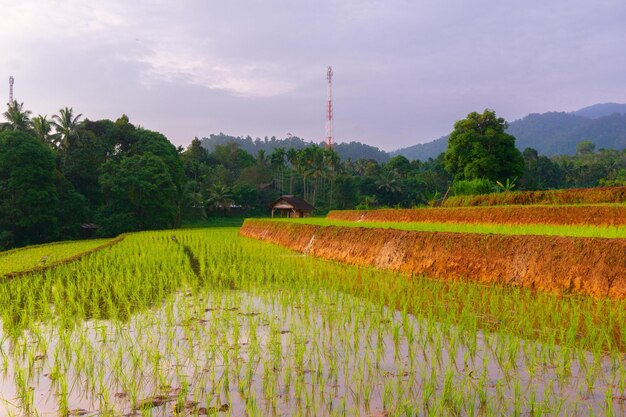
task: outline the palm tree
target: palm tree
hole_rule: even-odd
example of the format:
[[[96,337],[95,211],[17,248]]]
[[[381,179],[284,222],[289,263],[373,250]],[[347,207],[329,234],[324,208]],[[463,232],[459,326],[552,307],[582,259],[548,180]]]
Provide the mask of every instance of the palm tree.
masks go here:
[[[80,122],[81,114],[74,116],[72,108],[65,107],[59,110],[59,115],[52,116],[53,121],[53,125],[60,136],[60,146],[66,148],[68,145],[71,138],[78,136],[78,129]]]
[[[286,153],[286,158],[290,165],[290,189],[289,193],[293,195],[293,175],[294,169],[296,169],[298,163],[299,155],[297,150],[293,148],[290,148]]]
[[[53,125],[51,121],[47,117],[47,115],[39,115],[33,118],[32,121],[33,130],[37,138],[42,142],[48,145],[53,148],[57,147],[56,139],[57,135],[51,133]]]
[[[369,165],[369,161],[363,158],[359,158],[354,164],[354,170],[356,174],[360,176],[364,176],[366,173]]]
[[[375,182],[377,189],[385,191],[391,193],[398,193],[402,191],[401,181],[399,173],[394,169],[390,170],[385,170],[381,175]]]
[[[7,124],[8,129],[13,130],[27,131],[31,129],[31,123],[30,116],[32,113],[31,111],[23,109],[23,103],[18,103],[17,100],[13,100],[12,102],[8,103],[8,107],[7,111],[3,113],[3,115],[7,121],[6,126]]]
[[[226,186],[220,183],[216,183],[209,189],[209,193],[207,201],[208,204],[211,209],[216,209],[221,208],[224,217],[225,217],[226,211],[230,209],[230,207],[233,202],[232,195],[230,189]]]
[[[278,187],[282,190],[284,189],[284,175],[285,159],[286,153],[284,148],[279,147],[274,149],[270,155],[270,166],[272,167],[274,174],[274,180]]]
[[[329,166],[327,165],[327,161],[324,149],[319,147],[310,147],[311,150],[308,155],[306,176],[312,178],[313,182],[312,187],[312,203],[316,204],[317,195],[318,189],[322,180],[328,177],[329,173]]]
[[[258,165],[262,167],[266,167],[267,165],[267,160],[266,151],[263,149],[259,149],[257,153],[256,160]]]

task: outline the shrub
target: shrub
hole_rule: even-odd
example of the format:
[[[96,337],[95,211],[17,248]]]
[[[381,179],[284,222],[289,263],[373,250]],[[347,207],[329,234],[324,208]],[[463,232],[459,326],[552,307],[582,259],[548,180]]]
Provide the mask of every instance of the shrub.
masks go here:
[[[475,179],[473,180],[467,180],[455,181],[453,185],[453,191],[454,195],[477,195],[488,194],[497,190],[494,183],[487,179]]]

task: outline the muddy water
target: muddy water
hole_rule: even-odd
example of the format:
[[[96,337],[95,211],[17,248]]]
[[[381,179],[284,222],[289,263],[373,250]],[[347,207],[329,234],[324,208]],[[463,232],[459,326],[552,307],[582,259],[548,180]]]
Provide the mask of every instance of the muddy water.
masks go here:
[[[502,335],[484,334],[479,331],[426,322],[340,293],[259,290],[256,294],[238,291],[179,293],[163,301],[160,308],[134,316],[129,322],[102,321],[41,323],[16,338],[0,334],[0,415],[156,415],[276,416],[393,415],[573,415],[626,415],[626,368],[624,356],[594,356],[588,352],[577,352]]]

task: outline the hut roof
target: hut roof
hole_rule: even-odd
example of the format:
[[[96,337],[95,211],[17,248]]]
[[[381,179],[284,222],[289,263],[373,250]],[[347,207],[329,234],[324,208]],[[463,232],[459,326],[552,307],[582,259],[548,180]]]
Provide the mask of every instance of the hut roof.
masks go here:
[[[273,202],[271,206],[273,207],[281,201],[284,201],[292,206],[296,209],[304,211],[312,211],[316,208],[310,204],[303,199],[292,195],[283,195]]]

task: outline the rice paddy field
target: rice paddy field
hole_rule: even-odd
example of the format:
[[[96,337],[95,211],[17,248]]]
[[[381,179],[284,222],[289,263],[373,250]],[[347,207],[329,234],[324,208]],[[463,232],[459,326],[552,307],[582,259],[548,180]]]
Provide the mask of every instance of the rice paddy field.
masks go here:
[[[451,282],[328,261],[294,252],[281,247],[240,236],[236,227],[135,233],[114,245],[68,264],[0,283],[0,416],[169,416],[188,415],[233,416],[624,416],[626,407],[626,301],[583,297],[562,297],[546,293],[460,281]]]
[[[10,251],[0,252],[0,277],[7,274],[18,273],[23,271],[45,267],[92,250],[108,243],[112,239],[91,239],[93,240],[74,241],[40,245],[16,249]]]
[[[355,227],[432,232],[477,233],[483,234],[516,235],[559,236],[608,238],[626,238],[626,226],[620,225],[565,225],[543,224],[508,224],[486,223],[453,223],[419,222],[369,221],[352,221],[324,218],[282,219],[278,218],[270,221],[298,224],[309,224],[319,226]]]

